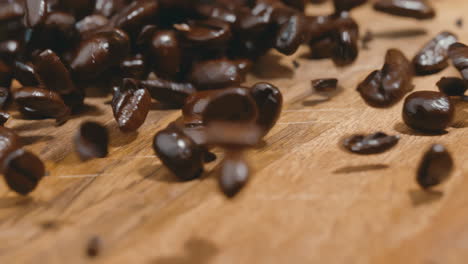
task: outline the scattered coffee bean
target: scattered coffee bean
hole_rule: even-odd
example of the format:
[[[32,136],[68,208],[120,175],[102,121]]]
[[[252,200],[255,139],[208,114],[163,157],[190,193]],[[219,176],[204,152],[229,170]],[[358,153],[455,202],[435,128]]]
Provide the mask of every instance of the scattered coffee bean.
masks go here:
[[[440,71],[444,69],[448,66],[448,53],[449,47],[453,44],[457,42],[457,37],[453,34],[449,32],[444,31],[435,36],[434,38],[424,45],[422,49],[415,56],[412,61],[416,72],[421,75],[435,73]]]
[[[14,151],[22,147],[21,140],[19,136],[12,130],[8,128],[1,126],[0,127],[0,170],[2,170],[1,163],[2,165],[4,160],[8,155],[9,153]]]
[[[15,63],[14,72],[14,76],[17,81],[24,86],[37,86],[39,85],[39,81],[37,79],[36,71],[32,63],[25,63],[17,61]]]
[[[150,40],[150,44],[148,48],[148,53],[152,61],[154,62],[153,67],[158,76],[162,78],[172,79],[176,78],[178,74],[182,71],[183,58],[183,50],[180,43],[178,38],[176,32],[172,30],[165,30],[156,32]]]
[[[468,82],[468,48],[465,44],[459,43],[455,43],[450,46],[449,51],[449,57],[450,57],[453,64],[461,74],[464,80]]]
[[[354,135],[345,139],[343,142],[343,146],[349,151],[353,153],[365,155],[375,154],[379,154],[387,151],[395,146],[398,142],[400,138],[399,136],[391,136],[381,132],[376,133],[367,135]]]
[[[86,17],[76,23],[76,28],[81,35],[86,35],[108,24],[108,19],[104,16],[98,14],[94,14]],[[99,0],[97,2],[101,1],[103,0]]]
[[[34,27],[44,22],[45,19],[47,15],[48,9],[47,0],[26,0],[24,1],[25,11],[25,15],[26,25],[29,27]]]
[[[252,86],[250,90],[250,94],[254,100],[256,104],[258,112],[258,117],[256,123],[259,126],[264,130],[263,135],[265,135],[271,130],[278,120],[280,116],[282,108],[283,102],[283,98],[281,93],[279,89],[271,84],[262,82],[263,83],[258,83]]]
[[[226,157],[221,164],[221,170],[218,182],[220,187],[223,192],[228,198],[232,198],[237,195],[244,186],[245,186],[249,179],[251,171],[248,164],[242,156],[238,153],[234,154],[230,153]]]
[[[109,138],[107,129],[98,123],[92,122],[84,122],[80,127],[76,134],[74,139],[75,149],[80,158],[84,161],[95,158],[103,158],[107,156],[108,152],[108,148]]]
[[[36,56],[34,60],[34,68],[40,83],[49,89],[60,94],[68,94],[76,90],[76,88],[71,78],[70,74],[68,70],[57,55],[51,50],[45,50]]]
[[[245,80],[245,76],[246,72],[239,68],[238,63],[227,59],[219,59],[215,60],[210,60],[201,62],[194,65],[192,71],[189,75],[189,79],[194,86],[198,89],[201,90],[218,89],[238,85]]]
[[[338,86],[338,79],[334,78],[326,78],[322,79],[316,79],[311,81],[313,91],[318,92],[332,92],[337,90]]]
[[[405,95],[413,89],[412,80],[412,68],[411,64],[401,51],[395,49],[391,49],[386,52],[385,63],[382,69],[374,71],[362,82],[358,86],[357,90],[366,103],[372,107],[381,108],[391,107],[401,100]]]
[[[111,20],[115,28],[119,28],[127,32],[131,33],[137,31],[144,25],[150,23],[153,18],[159,10],[159,1],[152,1],[144,0],[142,1],[132,1],[115,15]]]
[[[332,59],[336,66],[346,66],[354,62],[358,55],[358,49],[359,31],[358,26],[353,20],[352,22],[341,26],[334,31],[332,36],[334,43],[332,47]],[[340,19],[345,20],[350,19],[346,14],[346,12],[343,12]]]
[[[433,144],[430,148],[424,155],[418,169],[417,174],[417,181],[420,186],[424,189],[428,189],[441,183],[447,180],[450,176],[454,166],[453,160],[450,154],[446,148],[442,145],[438,144]]]
[[[156,78],[140,82],[142,83],[140,84],[149,91],[151,97],[155,99],[161,103],[171,106],[179,107],[183,107],[188,97],[197,91],[191,83],[179,83],[171,81],[164,80],[159,78]]]
[[[466,91],[468,88],[466,81],[456,77],[442,77],[437,83],[437,85],[439,89],[439,91],[448,96],[463,96]]]
[[[5,180],[8,186],[14,191],[22,195],[26,195],[33,191],[36,187],[45,174],[45,169],[44,165],[40,159],[33,154],[22,149],[18,149],[14,151],[9,153],[5,159],[3,163],[3,172]]]
[[[275,42],[275,48],[280,52],[287,55],[291,55],[295,53],[301,44],[307,42],[308,34],[307,21],[304,15],[301,14],[292,16],[285,24],[283,24],[277,34]]]
[[[101,253],[102,246],[102,242],[101,238],[97,236],[94,236],[89,239],[86,249],[86,255],[91,258],[93,258],[98,257]]]
[[[435,15],[435,11],[431,5],[425,0],[378,0],[374,3],[373,8],[377,11],[383,12],[392,15],[398,16],[409,17],[419,19],[432,19]]]
[[[403,108],[403,120],[408,126],[416,130],[424,132],[439,132],[445,130],[450,124],[454,117],[454,106],[448,97],[440,92],[426,91],[418,91],[409,95],[405,100]]]

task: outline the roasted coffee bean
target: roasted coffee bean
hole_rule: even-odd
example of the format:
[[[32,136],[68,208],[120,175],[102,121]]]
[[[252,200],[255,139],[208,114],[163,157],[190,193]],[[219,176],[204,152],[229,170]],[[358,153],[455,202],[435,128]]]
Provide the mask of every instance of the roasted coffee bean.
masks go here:
[[[450,153],[448,151],[443,145],[438,144],[434,144],[427,150],[422,159],[417,172],[417,183],[424,189],[428,189],[441,183],[445,181],[449,178],[454,167],[454,163]]]
[[[36,71],[32,63],[25,63],[18,61],[15,62],[14,73],[14,77],[18,82],[24,86],[37,86],[39,85],[39,81],[37,79]]]
[[[245,160],[241,155],[236,153],[227,155],[221,164],[221,171],[218,180],[219,186],[222,191],[228,198],[232,198],[238,194],[241,190],[247,183],[250,177],[251,171],[249,166]]]
[[[334,43],[332,47],[331,53],[333,62],[337,66],[346,66],[352,63],[357,59],[358,55],[358,47],[359,33],[357,25],[353,25],[351,26],[341,27],[335,32],[333,37]]]
[[[461,74],[464,80],[468,82],[468,48],[465,44],[459,43],[455,43],[450,46],[449,51],[449,57],[450,57],[453,64]]]
[[[276,87],[268,83],[257,83],[250,89],[250,93],[255,102],[257,106],[258,112],[258,117],[256,122],[263,130],[265,135],[271,130],[278,120],[280,116],[282,108],[283,102],[283,98],[280,90]]]
[[[391,136],[381,132],[376,133],[367,135],[354,135],[343,140],[343,146],[349,151],[356,154],[366,155],[375,154],[379,154],[387,151],[394,147],[398,142],[400,138],[399,136]]]
[[[124,8],[126,4],[127,4],[131,1],[128,0],[96,0],[95,3],[95,13],[97,13],[101,14],[106,17],[110,17],[116,13]]]
[[[190,82],[194,84],[196,88],[200,90],[219,89],[231,86],[234,86],[238,85],[244,81],[246,72],[239,68],[239,64],[234,61],[226,59],[218,59],[216,60],[212,60],[196,63],[193,67],[189,77]]]
[[[455,77],[442,77],[437,83],[437,85],[439,89],[439,91],[448,96],[463,96],[466,91],[468,88],[467,83],[463,80],[459,78]]]
[[[6,1],[8,2],[2,1],[4,2],[0,2],[0,22],[3,23],[9,21],[15,20],[20,18],[23,17],[24,13],[23,5],[19,4],[21,3],[10,1]]]
[[[405,100],[403,108],[403,119],[406,124],[413,129],[425,132],[439,132],[445,130],[450,124],[454,117],[454,106],[448,97],[440,92],[426,91],[418,91],[409,95]]]
[[[10,96],[10,91],[9,89],[4,87],[0,87],[0,109],[4,109],[8,100]]]
[[[334,78],[326,78],[322,79],[316,79],[311,81],[313,91],[318,92],[332,92],[337,90],[338,86],[338,79]]]
[[[138,54],[134,56],[126,59],[121,62],[120,67],[120,68],[122,72],[122,76],[125,78],[131,78],[139,80],[148,78],[149,73],[149,68],[147,63],[145,57],[140,54]]]
[[[200,3],[196,5],[196,13],[202,17],[207,18],[211,18],[218,19],[225,22],[233,24],[237,21],[237,16],[235,11],[229,9],[222,5],[210,4],[206,4]]]
[[[198,145],[189,137],[180,130],[173,126],[172,126],[160,131],[154,136],[153,147],[156,154],[165,166],[180,179],[186,181],[195,179],[201,176],[203,172],[204,154],[204,149]]]
[[[77,22],[75,26],[79,33],[83,35],[89,34],[89,33],[94,31],[108,24],[109,20],[104,16],[102,15],[95,14],[87,16],[78,22]]]
[[[89,239],[86,249],[86,255],[91,258],[94,258],[100,255],[102,246],[102,242],[101,238],[97,236],[94,236]]]
[[[76,22],[75,18],[72,14],[64,12],[54,11],[56,12],[50,12],[47,16],[44,22],[44,28],[48,31],[53,35],[55,41],[61,41],[58,44],[62,45],[65,43],[67,46],[72,44],[69,42],[75,41],[77,37],[78,32],[75,26]],[[60,45],[53,45],[58,46]]]
[[[158,31],[156,34],[154,34],[151,40],[151,44],[149,47],[149,53],[154,69],[156,73],[159,77],[169,79],[173,79],[177,77],[182,68],[183,58],[183,54],[181,45],[175,32],[171,30],[166,30],[162,31]]]
[[[202,114],[203,122],[205,124],[214,121],[243,122],[249,122],[257,120],[258,116],[258,108],[248,89],[240,87],[233,87],[221,90],[211,95]],[[267,120],[262,120],[263,122],[267,122]]]
[[[141,82],[141,85],[147,89],[150,93],[151,97],[163,104],[171,106],[179,107],[183,107],[188,97],[196,92],[196,90],[192,84],[188,83],[178,83],[157,78],[155,79],[147,80]]]
[[[52,91],[37,87],[23,87],[16,90],[13,95],[13,98],[16,103],[27,112],[31,112],[39,116],[56,118],[58,122],[62,122],[69,116],[71,111],[69,107],[65,104],[63,100],[58,93]]]
[[[98,158],[102,158],[106,157],[108,153],[108,149],[109,137],[107,129],[98,123],[94,122],[86,122],[82,123],[74,138],[75,149],[81,160],[85,161],[91,159]]]
[[[194,93],[187,98],[184,105],[182,109],[184,123],[190,126],[199,126],[203,125],[203,120],[202,115],[205,110],[207,105],[215,93],[223,92],[223,89],[220,90],[215,90],[201,91]]]
[[[12,68],[1,60],[0,61],[0,86],[9,88],[11,85],[13,77],[13,72]]]
[[[140,87],[137,81],[133,79],[125,78],[122,85],[114,94],[112,105],[113,113],[119,127],[123,132],[129,132],[136,131],[145,121],[151,106],[151,98],[149,92],[144,87]]]
[[[354,8],[364,4],[368,1],[366,0],[333,0],[333,3],[335,8],[335,12],[338,13],[344,11],[348,11]]]
[[[45,168],[43,162],[35,155],[22,149],[18,149],[8,154],[3,163],[3,172],[5,180],[8,186],[14,191],[21,195],[27,195],[33,191],[34,191],[38,184],[45,175]]]
[[[20,42],[16,40],[7,40],[5,41],[1,41],[0,44],[0,60],[2,60],[9,64],[11,64],[15,59],[17,57],[20,50],[21,46]]]
[[[47,7],[48,7],[47,0],[26,0],[24,1],[25,11],[25,17],[26,25],[29,27],[34,27],[44,22],[48,12]]]
[[[48,89],[56,92],[60,94],[68,94],[76,90],[76,88],[71,78],[70,73],[60,59],[57,54],[50,50],[45,50],[37,55],[34,59],[34,67],[37,76],[41,84],[45,86]]]
[[[286,55],[291,55],[295,53],[301,44],[306,43],[308,39],[309,34],[308,33],[307,20],[303,14],[299,14],[291,17],[286,23],[282,25],[277,34],[275,44],[275,48],[280,52]]]
[[[138,31],[142,27],[150,22],[157,13],[159,9],[159,2],[151,0],[140,0],[138,1],[133,1],[123,9],[116,14],[111,20],[112,20],[114,26],[123,30],[127,32],[131,32]]]
[[[362,82],[358,86],[357,90],[367,104],[373,107],[380,108],[391,107],[401,100],[405,95],[413,89],[412,80],[412,68],[411,64],[401,51],[395,49],[391,49],[386,52],[385,63],[382,69],[373,72]]]
[[[91,80],[97,78],[108,69],[113,66],[117,66],[126,58],[130,48],[128,36],[121,30],[113,30],[111,31],[98,33],[89,38],[82,41],[79,45],[79,47],[72,59],[70,66],[76,79],[81,80]]]
[[[373,8],[378,11],[397,16],[409,17],[419,19],[432,19],[435,15],[435,11],[429,3],[425,0],[379,0],[374,3]]]
[[[444,69],[448,66],[448,50],[451,45],[457,42],[457,37],[453,34],[449,32],[442,32],[437,35],[430,41],[424,45],[424,46],[413,59],[413,63],[416,73],[423,75],[424,74],[429,74],[438,72]]]
[[[0,112],[0,126],[4,126],[4,125],[10,118],[11,117],[10,114],[9,114],[5,112]]]
[[[10,153],[22,147],[21,140],[19,136],[12,130],[8,128],[1,126],[0,127],[0,170],[3,170],[1,166],[8,155]]]
[[[216,19],[206,19],[208,20],[190,21],[185,24],[176,26],[176,28],[188,42],[195,46],[208,47],[224,46],[230,40],[232,36],[229,24],[223,21]]]

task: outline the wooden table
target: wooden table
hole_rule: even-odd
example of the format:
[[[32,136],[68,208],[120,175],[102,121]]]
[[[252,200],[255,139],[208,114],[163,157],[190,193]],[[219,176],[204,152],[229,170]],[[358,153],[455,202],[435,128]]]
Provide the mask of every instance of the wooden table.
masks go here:
[[[431,21],[419,22],[411,19],[397,18],[374,12],[367,6],[354,11],[363,32],[370,30],[378,35],[367,50],[362,50],[356,63],[350,67],[337,69],[330,60],[313,61],[306,59],[307,49],[303,49],[294,56],[301,66],[293,69],[292,59],[271,53],[260,61],[248,82],[269,81],[280,87],[286,100],[283,114],[278,124],[266,138],[264,146],[248,153],[255,172],[250,183],[236,199],[228,200],[219,192],[216,180],[215,163],[209,166],[203,179],[180,183],[163,167],[153,153],[151,145],[154,134],[180,115],[179,111],[158,110],[157,104],[138,134],[123,134],[116,128],[109,105],[103,104],[109,98],[89,98],[86,115],[57,128],[52,120],[43,122],[12,120],[7,125],[20,133],[30,145],[26,147],[45,159],[49,174],[29,198],[20,198],[0,183],[0,263],[88,263],[85,248],[89,239],[97,234],[102,240],[102,254],[91,262],[98,263],[158,263],[162,264],[205,263],[357,263],[416,263],[429,264],[468,263],[468,102],[457,101],[457,120],[445,135],[428,136],[414,133],[401,122],[401,103],[390,109],[378,110],[366,106],[355,90],[357,84],[371,71],[381,67],[386,49],[394,47],[399,48],[411,58],[420,46],[441,30],[449,30],[459,35],[461,41],[468,42],[468,25],[461,29],[455,26],[455,20],[463,16],[468,23],[468,2],[464,0],[433,0],[439,16]],[[415,182],[415,171],[425,149],[435,142],[446,144],[457,162],[453,178],[433,193],[422,192]],[[111,132],[111,149],[108,158],[81,163],[73,152],[72,138],[77,126],[84,120],[97,120],[107,125]],[[384,154],[372,156],[351,155],[339,149],[338,142],[346,133],[382,131],[403,136],[396,148]],[[310,93],[310,79],[338,76],[343,90],[329,101]],[[452,66],[439,74],[415,78],[416,90],[436,90],[435,82],[442,76],[459,76]],[[330,5],[310,8],[311,13],[321,14],[332,9]]]

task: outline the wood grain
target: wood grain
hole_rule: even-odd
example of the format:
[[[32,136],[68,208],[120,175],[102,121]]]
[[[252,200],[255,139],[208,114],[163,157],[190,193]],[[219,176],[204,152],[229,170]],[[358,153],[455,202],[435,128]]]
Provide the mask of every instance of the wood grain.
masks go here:
[[[468,258],[468,194],[468,102],[458,101],[456,122],[445,135],[428,136],[416,134],[405,127],[401,119],[401,103],[390,109],[376,110],[365,105],[355,90],[356,85],[371,71],[381,67],[386,49],[394,47],[401,49],[411,58],[424,43],[441,30],[449,30],[459,35],[461,41],[468,42],[468,25],[461,29],[455,26],[455,20],[460,17],[468,21],[466,0],[433,0],[439,14],[435,20],[420,22],[410,19],[396,18],[374,12],[368,7],[361,8],[352,14],[359,20],[362,33],[368,29],[380,36],[370,43],[370,49],[361,51],[358,61],[351,67],[336,69],[330,60],[313,61],[306,59],[307,49],[303,48],[295,57],[288,58],[272,53],[261,60],[248,80],[250,84],[262,80],[270,81],[280,87],[286,99],[285,108],[279,123],[267,137],[264,146],[251,151],[248,156],[256,172],[246,189],[234,200],[227,200],[218,191],[215,175],[216,164],[211,164],[202,180],[180,183],[162,166],[151,150],[151,138],[160,129],[180,115],[179,111],[152,110],[145,125],[136,134],[121,134],[115,125],[109,105],[103,104],[109,98],[89,98],[87,115],[71,121],[58,129],[52,121],[35,122],[16,119],[6,125],[16,130],[31,144],[26,147],[46,160],[49,175],[29,198],[19,198],[0,183],[0,263],[88,263],[85,252],[87,242],[92,236],[99,235],[103,242],[101,256],[91,261],[97,263],[151,263],[166,264],[203,263],[392,263],[413,263],[432,264],[465,263]],[[422,192],[415,183],[415,171],[424,150],[433,142],[445,143],[456,160],[456,170],[451,180],[439,188],[438,192]],[[77,127],[83,120],[96,120],[106,124],[111,131],[111,150],[108,158],[81,163],[73,152],[72,138]],[[343,135],[358,132],[373,132],[378,130],[403,136],[396,148],[384,154],[366,157],[352,155],[339,150],[338,143]],[[310,79],[338,76],[343,90],[329,101],[310,93]],[[416,90],[436,90],[435,83],[442,76],[458,76],[452,66],[439,74],[415,78]],[[309,12],[319,14],[331,10],[329,5],[310,8]],[[301,64],[298,69],[293,69],[293,58]]]

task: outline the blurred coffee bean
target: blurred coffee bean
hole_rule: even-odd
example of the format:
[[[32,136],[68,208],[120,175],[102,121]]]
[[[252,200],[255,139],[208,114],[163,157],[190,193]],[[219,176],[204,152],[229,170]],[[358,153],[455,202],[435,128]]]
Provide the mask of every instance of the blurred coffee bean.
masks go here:
[[[15,1],[6,1],[8,2],[2,1],[4,2],[0,2],[0,23],[4,23],[5,22],[10,21],[21,18],[24,14],[24,10],[23,5]]]
[[[448,96],[463,96],[466,91],[468,88],[466,81],[456,77],[443,77],[437,82],[436,86],[437,85],[439,89],[439,91]]]
[[[70,73],[56,53],[50,50],[45,50],[37,55],[33,60],[36,75],[40,81],[40,83],[48,89],[61,94],[67,94],[73,92],[76,88],[71,78]]]
[[[308,33],[307,20],[302,14],[298,14],[291,17],[286,23],[282,25],[277,34],[275,44],[275,48],[280,52],[286,55],[291,55],[296,52],[300,45],[308,41],[309,34]]]
[[[47,9],[47,0],[24,0],[25,13],[25,17],[26,25],[29,27],[34,27],[44,22],[45,19],[47,15],[48,10]]]
[[[220,174],[218,180],[219,185],[222,191],[228,198],[232,198],[238,194],[241,190],[247,183],[250,177],[251,171],[247,163],[242,155],[237,153],[235,154],[230,154],[226,156],[220,166]]]
[[[3,172],[4,178],[6,182],[10,189],[16,192],[21,195],[27,195],[33,191],[34,191],[38,184],[45,175],[45,167],[42,161],[35,155],[22,149],[18,149],[8,154],[3,163]]]
[[[8,65],[1,60],[0,61],[0,86],[9,88],[11,85],[11,84],[13,77],[13,69]]]
[[[246,72],[239,68],[239,64],[234,61],[226,59],[215,59],[217,60],[212,60],[200,62],[193,65],[191,73],[189,74],[189,78],[190,82],[194,84],[196,88],[200,90],[219,89],[231,86],[235,86],[238,85],[244,81]]]
[[[131,78],[139,80],[146,79],[148,79],[147,78],[149,74],[149,69],[148,64],[145,57],[140,54],[137,54],[137,55],[127,58],[122,61],[120,65],[120,69],[122,73],[122,77],[125,78]]]
[[[5,112],[0,112],[0,126],[4,126],[5,123],[10,119],[11,115]]]
[[[449,56],[453,64],[461,74],[464,80],[468,82],[468,48],[465,44],[459,43],[454,43],[456,44],[452,44],[449,48]]]
[[[354,135],[350,137],[344,139],[343,144],[346,150],[356,154],[366,155],[375,154],[379,154],[387,151],[395,146],[398,142],[400,138],[399,136],[391,136],[381,132],[371,134],[367,135]]]
[[[124,6],[131,2],[130,0],[95,0],[95,7],[94,9],[95,13],[101,14],[102,15],[106,17],[110,17],[116,13],[126,7]]]
[[[457,36],[449,32],[444,31],[435,36],[435,37],[423,46],[423,47],[413,59],[413,63],[416,73],[421,74],[421,75],[435,73],[440,71],[444,69],[448,66],[448,50],[451,45],[457,42]]]
[[[226,45],[231,38],[231,34],[230,25],[227,23],[217,19],[208,19],[202,20],[191,21],[181,26],[177,26],[176,29],[181,33],[185,40],[191,43],[191,45],[205,47],[217,47]]]
[[[417,172],[417,183],[424,189],[428,189],[437,185],[449,179],[454,167],[454,162],[450,154],[446,148],[442,145],[438,144],[434,144],[427,150],[422,159]]]
[[[0,44],[0,59],[9,64],[12,64],[18,55],[20,51],[21,45],[19,41],[15,40],[7,40],[5,41],[1,41]]]
[[[151,97],[163,104],[171,106],[180,107],[184,106],[185,102],[188,97],[196,92],[196,90],[192,84],[188,83],[179,83],[165,80],[158,78],[155,79],[152,79],[141,82],[141,85],[147,89],[150,93]]]
[[[91,159],[98,158],[102,158],[106,157],[108,153],[108,149],[109,137],[107,129],[98,123],[94,122],[86,122],[81,124],[75,136],[74,141],[75,149],[81,160],[85,161]]]
[[[159,77],[169,79],[175,79],[181,70],[183,59],[182,48],[178,39],[176,32],[171,30],[165,30],[163,31],[159,31],[153,35],[149,49],[149,53],[150,59],[153,64],[154,69],[156,73]]]
[[[392,15],[398,16],[409,17],[419,19],[431,19],[435,17],[435,11],[428,1],[424,0],[378,0],[374,3],[373,8],[377,11],[383,12]]]
[[[338,86],[338,79],[334,78],[326,78],[322,79],[316,79],[311,81],[313,91],[318,92],[332,92],[337,90]]]
[[[278,120],[280,116],[282,108],[283,102],[283,98],[280,90],[276,87],[271,84],[267,83],[257,83],[250,89],[250,93],[256,104],[258,111],[258,117],[256,122],[263,130],[264,136],[271,130]]]
[[[156,16],[159,9],[159,2],[151,0],[138,0],[132,2],[121,10],[115,15],[113,16],[111,20],[116,28],[119,28],[127,32],[131,33],[140,29],[145,25],[151,22],[154,17]]]
[[[22,147],[22,145],[20,137],[12,130],[8,128],[1,126],[0,127],[0,170],[4,170],[1,166],[3,163],[8,154]]]
[[[18,61],[15,62],[14,73],[14,77],[18,82],[24,86],[37,86],[39,85],[39,81],[37,79],[36,71],[32,63],[25,63]]]
[[[108,24],[110,22],[109,21],[105,16],[97,14],[93,14],[85,17],[81,20],[77,22],[75,26],[79,33],[83,35],[89,34],[89,33],[98,29]]]

